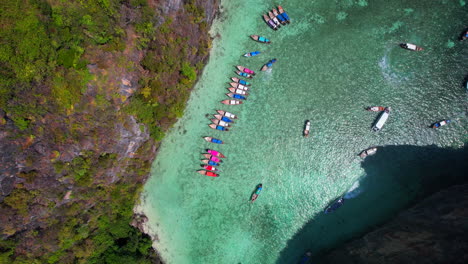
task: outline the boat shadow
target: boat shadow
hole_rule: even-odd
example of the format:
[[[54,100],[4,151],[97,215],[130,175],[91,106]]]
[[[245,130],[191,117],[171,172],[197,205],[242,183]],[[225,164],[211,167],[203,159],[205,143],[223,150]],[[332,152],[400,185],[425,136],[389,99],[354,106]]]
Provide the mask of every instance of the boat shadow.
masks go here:
[[[377,153],[364,159],[361,165],[367,175],[361,179],[359,187],[362,192],[357,196],[351,199],[347,199],[342,207],[330,214],[319,213],[302,227],[288,242],[285,248],[281,251],[276,263],[280,264],[287,263],[298,263],[302,255],[307,251],[312,251],[314,261],[320,262],[320,255],[345,242],[363,234],[388,221],[402,210],[412,205],[435,192],[453,185],[460,184],[468,181],[465,176],[468,166],[468,147],[457,149],[441,148],[434,146],[387,146],[378,148]],[[340,194],[334,199],[327,201],[324,208],[331,202],[344,194]],[[352,263],[351,258],[348,263]]]

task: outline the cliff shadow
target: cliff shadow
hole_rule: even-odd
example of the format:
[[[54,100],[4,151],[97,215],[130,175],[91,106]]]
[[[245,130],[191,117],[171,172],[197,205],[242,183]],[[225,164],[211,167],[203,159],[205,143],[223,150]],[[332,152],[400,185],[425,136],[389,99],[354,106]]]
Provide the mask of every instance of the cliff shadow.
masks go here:
[[[302,255],[307,251],[311,251],[315,255],[311,258],[318,261],[321,254],[355,237],[360,236],[374,228],[388,221],[400,211],[435,192],[453,185],[468,182],[465,176],[468,168],[468,147],[457,149],[441,148],[434,146],[387,146],[379,147],[376,155],[367,157],[361,164],[366,174],[359,180],[359,195],[351,199],[347,199],[341,208],[330,214],[319,213],[299,230],[288,242],[286,246],[281,252],[276,264],[293,263],[298,263]]]

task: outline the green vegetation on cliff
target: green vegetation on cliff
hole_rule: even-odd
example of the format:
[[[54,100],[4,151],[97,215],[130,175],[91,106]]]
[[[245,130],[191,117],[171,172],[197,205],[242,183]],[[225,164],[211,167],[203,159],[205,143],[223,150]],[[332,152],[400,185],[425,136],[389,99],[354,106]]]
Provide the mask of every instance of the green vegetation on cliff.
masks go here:
[[[16,162],[2,164],[0,183],[3,193],[0,199],[0,263],[156,263],[157,257],[151,246],[151,239],[132,226],[133,208],[149,171],[158,141],[162,139],[166,130],[183,114],[185,103],[207,56],[210,43],[203,9],[197,1],[189,0],[179,11],[164,15],[154,3],[144,0],[99,0],[81,1],[5,0],[0,11],[0,130],[4,133],[0,140],[0,147],[10,150],[6,158]]]

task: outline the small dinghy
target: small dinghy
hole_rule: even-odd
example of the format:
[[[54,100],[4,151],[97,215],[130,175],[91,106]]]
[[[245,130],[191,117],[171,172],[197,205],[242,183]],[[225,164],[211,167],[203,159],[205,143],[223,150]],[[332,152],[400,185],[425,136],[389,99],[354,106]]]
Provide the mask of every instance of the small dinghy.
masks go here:
[[[238,83],[242,85],[248,86],[252,85],[250,83],[245,81],[245,80],[240,79],[236,77],[233,77],[230,79],[236,83]]]
[[[324,210],[325,214],[328,214],[335,211],[342,206],[344,202],[344,198],[342,197],[337,200],[336,200],[329,206]]]
[[[239,89],[231,87],[230,88],[226,88],[232,93],[248,96],[249,95],[246,91],[242,89]]]
[[[214,156],[210,154],[201,154],[207,159],[213,161],[217,163],[224,162],[218,157]]]
[[[221,120],[228,123],[232,123],[233,121],[227,117],[219,114],[213,116],[215,117],[215,118],[219,120]]]
[[[262,189],[262,184],[258,184],[260,185],[257,185],[255,192],[252,194],[250,202],[251,200],[252,204],[258,197]]]
[[[220,164],[215,162],[208,159],[204,159],[200,161],[205,164],[207,164],[213,166],[219,166]]]
[[[222,110],[217,110],[218,113],[231,119],[237,119],[237,116],[229,112]]]
[[[264,14],[263,13],[263,18],[267,25],[274,30],[277,30],[278,28],[276,24],[273,20],[268,17],[268,15]]]
[[[236,66],[236,67],[238,70],[251,75],[254,76],[255,74],[256,73],[252,70],[243,66]]]
[[[243,77],[250,78],[251,80],[252,76],[251,75],[244,72],[238,71],[236,71],[236,75],[237,73],[238,75]]]
[[[225,131],[229,131],[229,129],[225,127],[216,125],[217,124],[212,124],[208,125],[209,127],[216,130]]]
[[[233,82],[230,83],[231,87],[239,89],[246,91],[249,90],[249,87],[246,86],[239,83]]]
[[[227,157],[220,152],[215,150],[210,149],[206,149],[207,152],[212,155],[220,158],[225,158]]]
[[[304,137],[308,137],[310,132],[310,122],[308,119],[305,124],[305,127],[303,133]]]
[[[277,17],[282,25],[286,25],[287,21],[286,20],[282,14],[279,14],[279,13],[276,8],[272,8],[274,9],[272,10],[274,15]]]
[[[450,123],[452,121],[450,120],[446,119],[448,120],[443,120],[435,123],[430,126],[433,128],[438,128],[442,126],[444,126]]]
[[[368,149],[362,151],[359,155],[362,159],[363,158],[376,154],[377,150],[377,148],[375,147],[373,147]]]
[[[197,172],[203,175],[213,177],[219,177],[219,175],[213,172],[204,170],[198,170]]]
[[[216,119],[210,119],[210,122],[211,120],[213,124],[224,127],[230,127],[230,124],[224,121]]]
[[[261,52],[259,51],[255,51],[253,52],[247,53],[242,56],[246,57],[251,57],[259,55]]]
[[[387,120],[389,116],[390,108],[391,107],[386,107],[375,124],[372,129],[377,132],[380,131]]]
[[[257,35],[251,35],[250,37],[254,40],[258,42],[269,44],[272,42],[268,39],[264,37]]]
[[[275,59],[273,59],[271,60],[264,65],[261,69],[261,71],[265,71],[272,67],[272,66],[277,60]]]
[[[421,51],[424,49],[421,47],[417,46],[413,44],[407,43],[401,43],[400,46],[401,47],[408,50],[415,51]]]
[[[268,14],[269,18],[274,21],[274,22],[277,26],[279,29],[281,26],[281,24],[277,17],[272,13],[274,12],[269,11]]]
[[[286,12],[284,10],[281,6],[278,6],[278,8],[280,15],[282,15],[288,24],[290,23],[290,19]]]
[[[199,165],[204,169],[210,171],[220,171],[219,169],[213,166],[209,165]]]
[[[208,142],[209,142],[217,144],[223,144],[225,143],[221,140],[211,137],[202,137]]]
[[[231,93],[227,93],[226,95],[231,98],[242,100],[246,100],[248,99],[244,96],[239,94]]]
[[[236,100],[224,100],[220,102],[226,105],[238,105],[243,103],[242,101]]]
[[[385,110],[385,107],[379,106],[370,106],[366,108],[367,111],[380,112]]]

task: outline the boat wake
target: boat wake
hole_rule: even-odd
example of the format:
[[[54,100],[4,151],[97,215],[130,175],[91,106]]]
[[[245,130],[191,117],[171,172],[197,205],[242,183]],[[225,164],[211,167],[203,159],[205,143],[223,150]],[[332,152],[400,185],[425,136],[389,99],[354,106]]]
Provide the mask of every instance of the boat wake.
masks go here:
[[[351,199],[356,197],[364,191],[363,187],[360,186],[360,179],[353,184],[353,185],[347,192],[343,197],[343,198],[347,199]]]
[[[381,70],[381,72],[384,78],[388,83],[396,85],[397,84],[407,80],[409,78],[407,77],[401,76],[392,69],[392,67],[388,53],[392,50],[392,47],[387,47],[387,48],[384,55],[381,59],[378,64]]]

